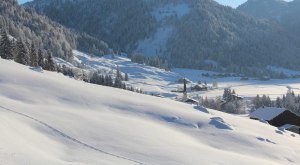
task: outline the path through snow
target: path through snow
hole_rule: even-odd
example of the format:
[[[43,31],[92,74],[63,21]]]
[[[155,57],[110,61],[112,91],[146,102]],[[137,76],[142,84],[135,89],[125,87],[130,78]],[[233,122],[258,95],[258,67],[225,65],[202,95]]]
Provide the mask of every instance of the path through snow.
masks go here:
[[[19,115],[35,121],[44,126],[48,128],[54,132],[62,137],[67,139],[80,145],[93,150],[99,152],[115,157],[121,159],[130,161],[138,164],[142,164],[144,165],[144,163],[128,158],[111,153],[108,152],[95,147],[88,144],[80,141],[75,138],[74,138],[59,130],[44,122],[30,116],[23,113],[18,112],[4,107],[0,105],[0,108],[6,111],[8,111]]]

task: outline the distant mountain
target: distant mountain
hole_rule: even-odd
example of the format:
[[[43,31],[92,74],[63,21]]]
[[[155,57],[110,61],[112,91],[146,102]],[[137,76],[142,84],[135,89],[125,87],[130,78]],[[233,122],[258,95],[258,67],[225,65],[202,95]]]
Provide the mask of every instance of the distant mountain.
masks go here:
[[[30,9],[26,9],[18,5],[17,1],[13,0],[6,0],[0,2],[0,28],[5,30],[13,37],[17,39],[21,39],[26,42],[32,43],[32,42],[40,48],[51,51],[54,55],[59,57],[66,58],[73,49],[78,49],[87,52],[98,54],[104,54],[108,48],[107,44],[100,40],[90,36],[85,33],[81,32],[76,32],[65,27],[57,23],[52,21],[48,18],[44,16],[37,14],[34,10]]]
[[[36,0],[24,5],[27,7],[33,7],[40,13],[70,28],[87,33],[92,36],[103,39],[115,48],[131,53],[140,53],[149,56],[162,56],[170,61],[171,65],[178,67],[227,70],[233,72],[243,72],[256,74],[256,68],[263,68],[269,65],[279,66],[294,69],[300,69],[300,59],[296,57],[299,53],[299,49],[294,40],[286,31],[276,24],[269,21],[259,20],[231,8],[220,5],[212,0],[104,0]],[[214,65],[212,65],[206,61],[213,61]]]
[[[295,0],[290,2],[286,2],[282,0],[248,0],[247,2],[238,7],[238,10],[257,18],[270,20],[275,22],[277,23],[289,32],[292,34],[290,35],[299,36],[300,34],[300,0]],[[300,43],[300,39],[298,42]]]
[[[247,2],[239,6],[237,9],[246,13],[257,18],[266,19],[270,19],[276,21],[280,21],[281,19],[281,17],[280,16],[288,13],[289,3],[283,0],[248,0]]]

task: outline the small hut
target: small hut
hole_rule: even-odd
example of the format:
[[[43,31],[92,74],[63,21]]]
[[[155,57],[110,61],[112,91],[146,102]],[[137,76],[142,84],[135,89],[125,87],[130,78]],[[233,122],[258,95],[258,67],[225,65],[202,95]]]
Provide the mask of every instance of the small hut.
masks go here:
[[[188,98],[184,100],[185,103],[194,104],[198,104],[199,102],[197,100],[190,98]]]

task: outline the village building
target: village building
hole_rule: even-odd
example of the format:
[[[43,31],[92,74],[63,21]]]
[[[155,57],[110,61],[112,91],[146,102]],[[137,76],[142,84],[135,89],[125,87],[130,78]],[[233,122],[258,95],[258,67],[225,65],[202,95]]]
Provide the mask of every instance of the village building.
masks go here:
[[[205,85],[197,85],[199,84],[192,86],[191,89],[193,91],[207,91],[208,89],[209,88]]]
[[[260,108],[250,114],[250,118],[256,120],[260,120],[268,122],[271,125],[276,127],[280,127],[293,132],[300,134],[300,116],[298,116],[290,111],[283,108],[267,107],[263,107],[261,108]]]
[[[196,100],[191,98],[188,98],[184,100],[185,103],[194,104],[198,104],[200,102]]]

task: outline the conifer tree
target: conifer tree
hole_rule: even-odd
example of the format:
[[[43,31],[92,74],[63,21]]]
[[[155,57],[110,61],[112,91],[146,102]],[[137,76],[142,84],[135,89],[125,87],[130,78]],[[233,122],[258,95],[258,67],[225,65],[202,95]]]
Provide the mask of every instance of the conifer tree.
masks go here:
[[[225,88],[224,90],[223,97],[223,101],[224,99],[227,103],[228,102],[232,101],[232,94],[231,89],[227,88]]]
[[[125,81],[129,81],[129,77],[127,73],[125,73],[125,78],[124,79]]]
[[[12,49],[12,45],[5,30],[1,30],[1,34],[0,47],[0,57],[4,59],[13,59]]]
[[[24,44],[22,40],[20,38],[17,43],[17,54],[15,58],[15,60],[16,62],[24,65],[28,65],[29,61],[28,55]]]
[[[30,49],[30,55],[29,53],[30,59],[30,66],[35,67],[39,66],[38,65],[38,59],[36,50],[34,45],[32,42]]]
[[[115,78],[114,87],[118,88],[122,88],[122,80],[118,77]]]
[[[121,72],[119,66],[117,66],[116,77],[117,78],[121,80],[123,80],[123,78],[121,74]]]
[[[43,68],[45,67],[44,58],[44,57],[43,53],[41,49],[39,49],[38,52],[37,58],[37,62],[38,66],[39,66]]]
[[[47,70],[52,71],[56,71],[56,67],[53,59],[52,54],[49,50],[48,52],[45,66],[46,71]]]

